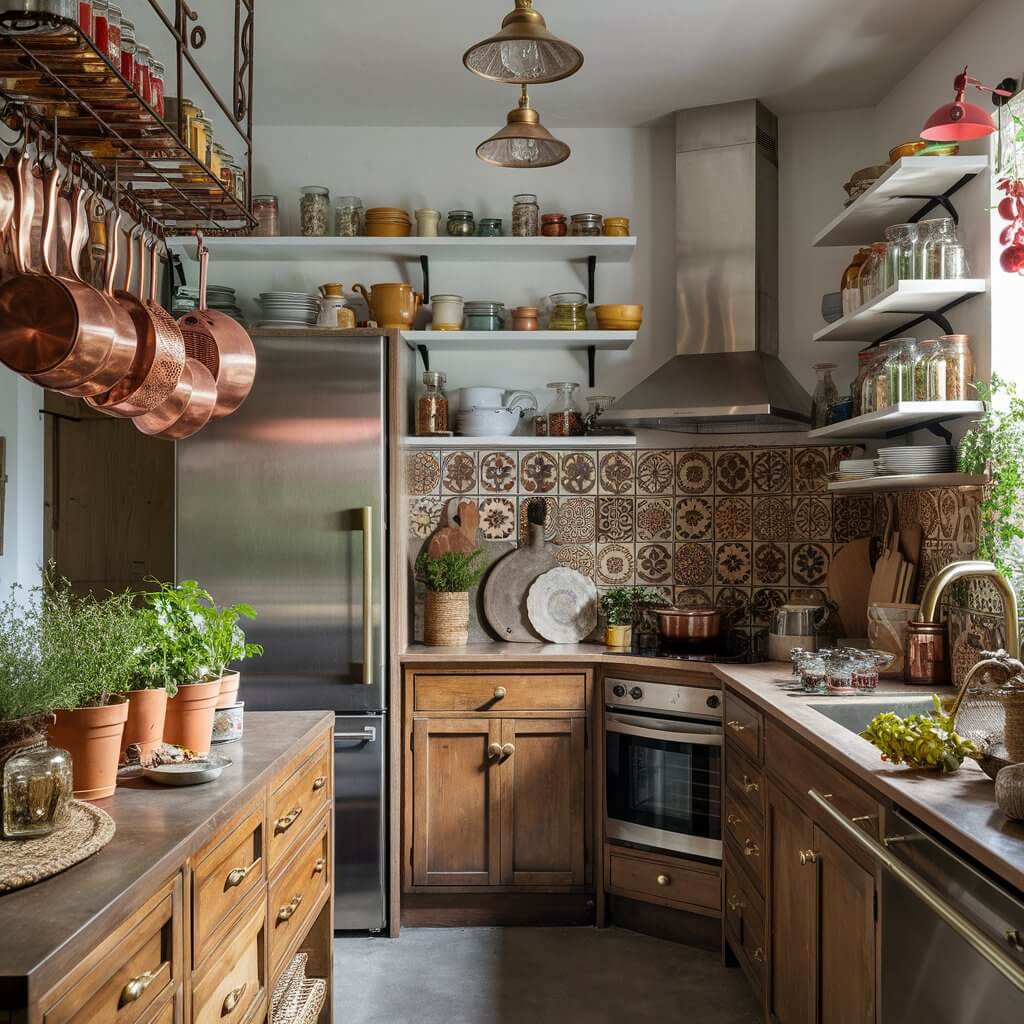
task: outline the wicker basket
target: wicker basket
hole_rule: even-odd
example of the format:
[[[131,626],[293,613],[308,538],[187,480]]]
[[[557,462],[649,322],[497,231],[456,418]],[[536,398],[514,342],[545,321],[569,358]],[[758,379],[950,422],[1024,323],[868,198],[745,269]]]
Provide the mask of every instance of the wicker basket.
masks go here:
[[[308,960],[307,954],[299,953],[289,963],[275,987],[271,1002],[271,1021],[275,1024],[316,1024],[326,998],[327,986],[325,980],[305,977],[305,970]]]
[[[309,956],[305,953],[299,953],[290,961],[277,982],[271,997],[272,1019],[276,1021],[280,1006],[288,995],[294,983],[305,976],[305,969]]]
[[[469,609],[469,596],[467,592],[441,592],[427,591],[424,609],[424,643],[433,646],[463,646],[468,643]]]

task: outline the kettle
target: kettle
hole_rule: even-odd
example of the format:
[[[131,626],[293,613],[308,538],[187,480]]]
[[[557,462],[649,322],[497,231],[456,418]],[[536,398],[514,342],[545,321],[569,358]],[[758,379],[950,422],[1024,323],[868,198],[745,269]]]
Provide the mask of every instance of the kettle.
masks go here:
[[[797,646],[810,651],[817,650],[817,632],[824,623],[829,613],[828,605],[790,603],[782,605],[773,611],[770,618],[768,643],[770,661],[790,661],[790,649]]]

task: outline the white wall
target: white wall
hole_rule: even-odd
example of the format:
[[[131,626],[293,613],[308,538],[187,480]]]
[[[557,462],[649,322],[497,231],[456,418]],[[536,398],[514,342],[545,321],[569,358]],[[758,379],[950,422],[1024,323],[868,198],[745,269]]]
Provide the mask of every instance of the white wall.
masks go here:
[[[17,582],[30,586],[38,582],[43,555],[43,438],[42,417],[38,411],[42,406],[43,396],[42,390],[0,366],[0,435],[6,439],[6,471],[7,479],[3,553],[0,557],[0,600],[5,595],[10,585]]]

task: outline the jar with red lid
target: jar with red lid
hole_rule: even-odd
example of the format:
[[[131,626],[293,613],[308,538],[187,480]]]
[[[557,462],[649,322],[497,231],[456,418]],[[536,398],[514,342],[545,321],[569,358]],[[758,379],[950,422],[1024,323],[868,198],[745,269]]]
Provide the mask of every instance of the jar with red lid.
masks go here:
[[[79,0],[78,7],[78,23],[83,33],[91,38],[93,34],[93,7],[92,0]]]
[[[153,55],[147,46],[139,44],[136,51],[133,72],[133,87],[140,97],[148,103],[151,95],[150,78],[150,63]]]
[[[121,46],[120,67],[121,75],[127,82],[132,83],[134,79],[134,67],[137,44],[134,24],[126,19],[122,19],[121,26]]]
[[[150,104],[160,117],[165,116],[165,68],[162,62],[152,59],[150,65]]]
[[[552,237],[561,237],[566,236],[568,232],[567,219],[565,214],[559,213],[548,213],[541,216],[541,232],[543,236]]]
[[[106,53],[109,60],[116,68],[120,68],[122,11],[120,7],[111,3],[108,7],[107,21],[108,25],[108,41]]]
[[[103,54],[107,54],[109,47],[108,14],[108,0],[92,0],[92,38],[97,50]]]

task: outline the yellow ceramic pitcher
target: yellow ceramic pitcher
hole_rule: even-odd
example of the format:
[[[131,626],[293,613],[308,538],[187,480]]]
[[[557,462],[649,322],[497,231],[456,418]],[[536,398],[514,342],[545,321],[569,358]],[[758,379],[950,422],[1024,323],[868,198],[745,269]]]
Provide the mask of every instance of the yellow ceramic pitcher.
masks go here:
[[[357,283],[351,287],[367,301],[371,319],[377,322],[378,326],[385,328],[410,328],[422,301],[422,296],[413,290],[411,285],[403,283],[383,283],[375,284],[368,290],[364,285]]]

